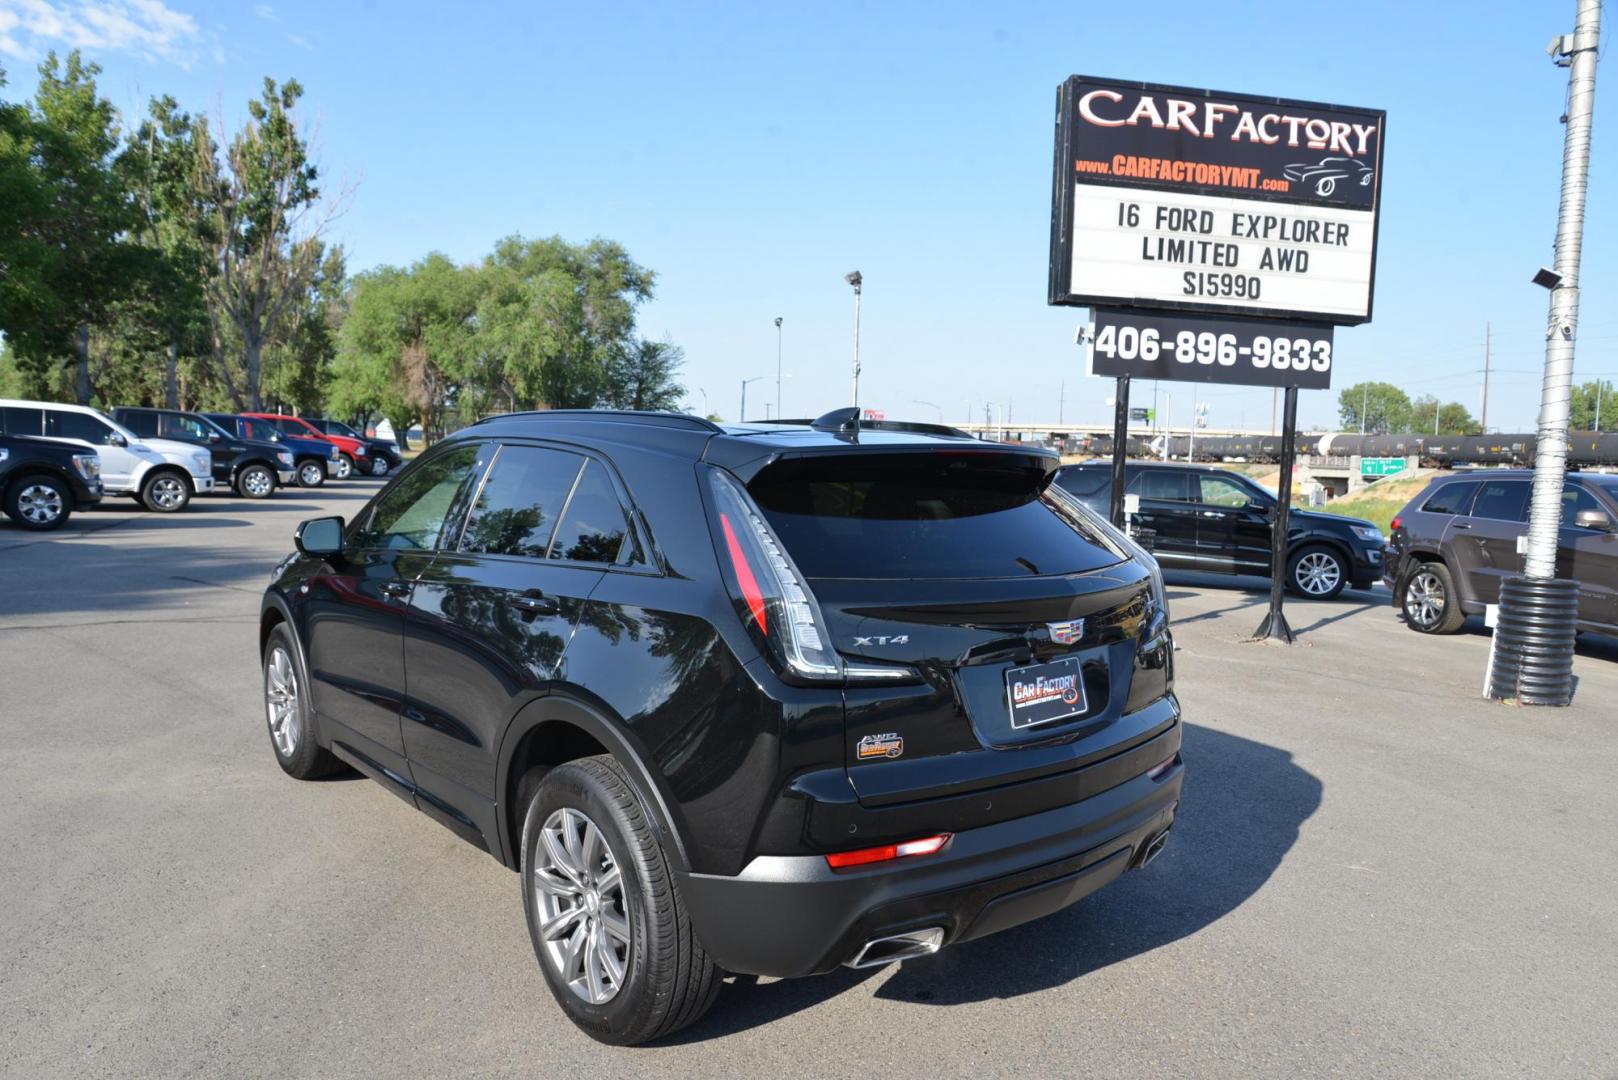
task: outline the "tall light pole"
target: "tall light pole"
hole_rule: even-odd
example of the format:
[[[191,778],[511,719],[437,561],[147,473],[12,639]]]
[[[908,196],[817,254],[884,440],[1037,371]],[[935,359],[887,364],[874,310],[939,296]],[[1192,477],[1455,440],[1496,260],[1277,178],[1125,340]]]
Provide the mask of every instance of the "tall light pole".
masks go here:
[[[858,420],[860,367],[859,346],[861,288],[863,279],[861,273],[857,270],[845,275],[845,281],[854,288],[854,314],[852,403],[856,411],[856,425]]]
[[[913,403],[920,404],[933,408],[938,412],[938,417],[940,425],[944,423],[944,415],[942,407],[935,403],[919,399],[912,399]]]
[[[745,415],[746,417],[745,405],[747,393],[747,387],[750,383],[766,379],[770,376],[764,375],[741,379],[741,410],[739,414],[738,423],[746,423]]]
[[[1577,582],[1555,577],[1565,475],[1579,295],[1579,270],[1590,157],[1602,0],[1577,0],[1574,33],[1553,38],[1548,51],[1556,64],[1569,67],[1559,216],[1553,270],[1540,270],[1533,280],[1550,290],[1544,373],[1523,576],[1502,579],[1487,695],[1533,705],[1570,705],[1573,695],[1572,665],[1578,602]]]
[[[776,382],[776,389],[775,414],[778,419],[784,417],[782,410],[782,399],[781,395],[782,387],[782,333],[783,317],[775,317],[774,324],[777,330],[778,346]]]

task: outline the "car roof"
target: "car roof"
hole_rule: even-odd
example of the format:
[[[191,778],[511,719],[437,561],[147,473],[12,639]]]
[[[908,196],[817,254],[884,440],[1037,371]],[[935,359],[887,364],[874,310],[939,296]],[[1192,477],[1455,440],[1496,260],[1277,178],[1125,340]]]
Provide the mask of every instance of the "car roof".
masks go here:
[[[1125,462],[1126,468],[1135,469],[1146,467],[1201,472],[1221,472],[1242,475],[1234,470],[1218,465],[1176,461],[1161,461],[1146,459],[1130,459]],[[1087,470],[1112,468],[1110,460],[1099,459],[1090,461],[1072,463],[1062,466],[1063,470],[1083,469]]]

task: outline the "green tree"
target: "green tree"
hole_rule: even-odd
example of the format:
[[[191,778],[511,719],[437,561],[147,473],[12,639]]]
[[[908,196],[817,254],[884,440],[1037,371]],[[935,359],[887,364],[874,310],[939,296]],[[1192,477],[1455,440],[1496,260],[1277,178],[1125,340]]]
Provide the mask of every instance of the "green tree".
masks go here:
[[[1411,403],[1408,419],[1408,430],[1422,434],[1449,434],[1468,435],[1481,433],[1481,427],[1465,406],[1457,402],[1441,404],[1435,396],[1425,395]]]
[[[1601,430],[1606,431],[1618,430],[1618,398],[1614,398],[1614,385],[1607,380],[1592,380],[1574,387],[1570,398],[1571,429],[1579,431]]]
[[[40,233],[38,223],[45,218],[49,203],[43,179],[34,165],[35,137],[34,121],[26,105],[0,100],[0,331],[12,339],[27,338],[45,323],[55,304],[49,280],[57,253]],[[9,346],[7,352],[14,371],[19,358]],[[0,69],[0,90],[6,85],[4,69]]]
[[[617,353],[609,362],[605,376],[605,386],[599,403],[610,407],[643,410],[675,410],[685,390],[676,380],[678,370],[683,362],[683,350],[671,343],[638,339]]]
[[[345,255],[340,245],[326,251],[316,275],[289,305],[277,335],[265,349],[262,383],[265,398],[291,406],[298,413],[321,413],[337,348],[337,338],[346,309],[347,281]]]
[[[1362,382],[1344,389],[1339,394],[1340,423],[1345,431],[1364,431],[1368,433],[1387,433],[1407,430],[1410,419],[1411,402],[1405,392],[1390,383],[1380,382]]]

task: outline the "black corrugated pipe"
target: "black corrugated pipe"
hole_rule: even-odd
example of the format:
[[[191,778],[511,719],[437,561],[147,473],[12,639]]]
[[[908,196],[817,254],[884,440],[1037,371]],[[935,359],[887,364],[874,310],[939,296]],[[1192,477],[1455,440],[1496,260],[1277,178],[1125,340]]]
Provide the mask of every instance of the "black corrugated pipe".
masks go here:
[[[1489,693],[1492,698],[1516,701],[1520,705],[1565,706],[1571,704],[1573,693],[1572,665],[1578,602],[1578,582],[1568,579],[1518,577],[1507,578],[1502,582],[1498,621],[1494,636],[1494,662],[1491,668]]]

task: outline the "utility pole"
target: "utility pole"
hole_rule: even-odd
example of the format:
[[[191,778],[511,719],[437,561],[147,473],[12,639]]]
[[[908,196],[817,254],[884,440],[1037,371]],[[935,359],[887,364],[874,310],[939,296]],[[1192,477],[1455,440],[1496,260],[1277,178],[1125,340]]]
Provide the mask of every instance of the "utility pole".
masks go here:
[[[1535,280],[1550,290],[1544,373],[1523,576],[1503,578],[1487,688],[1487,696],[1528,705],[1568,705],[1573,697],[1572,666],[1579,590],[1576,581],[1556,578],[1556,562],[1565,478],[1579,295],[1579,271],[1589,166],[1600,30],[1601,0],[1577,0],[1574,33],[1555,37],[1547,50],[1556,64],[1569,68],[1559,215],[1553,270],[1536,273]]]
[[[1491,325],[1486,321],[1485,360],[1483,389],[1480,424],[1484,435],[1488,432],[1487,416],[1491,357]]]
[[[1060,385],[1059,394],[1059,414],[1058,423],[1060,427],[1064,422],[1065,386],[1065,379],[1063,379]]]
[[[1272,388],[1271,436],[1275,436],[1276,432],[1277,409],[1279,388]],[[1364,429],[1362,428],[1362,434]]]
[[[1366,410],[1368,406],[1368,384],[1362,384],[1362,407],[1360,415],[1361,426],[1360,427],[1360,434],[1364,435],[1367,429]],[[1272,427],[1273,425],[1273,399],[1272,401]]]
[[[846,275],[844,280],[853,287],[854,293],[853,377],[852,394],[852,403],[856,411],[855,420],[856,430],[858,426],[860,364],[859,351],[860,307],[862,280],[862,274],[857,270]]]
[[[774,324],[778,333],[778,352],[777,361],[775,415],[777,419],[785,417],[781,406],[782,374],[782,333],[783,317],[775,317]]]

